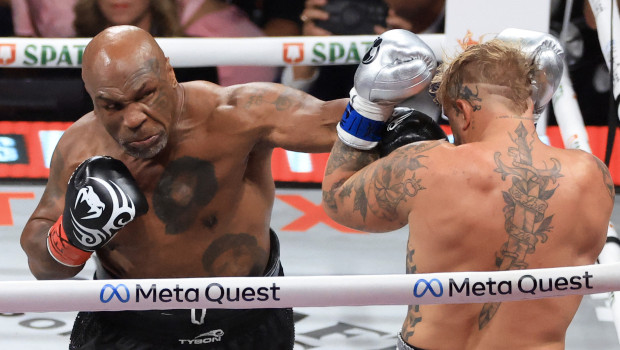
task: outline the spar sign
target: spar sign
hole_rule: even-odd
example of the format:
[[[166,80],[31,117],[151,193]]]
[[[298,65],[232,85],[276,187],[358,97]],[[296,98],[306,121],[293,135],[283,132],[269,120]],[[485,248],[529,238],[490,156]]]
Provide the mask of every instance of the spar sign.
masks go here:
[[[53,39],[47,39],[25,40],[21,38],[2,38],[0,41],[0,67],[20,67],[69,68],[73,67],[77,68],[81,66],[83,53],[89,39],[74,39],[70,41]]]

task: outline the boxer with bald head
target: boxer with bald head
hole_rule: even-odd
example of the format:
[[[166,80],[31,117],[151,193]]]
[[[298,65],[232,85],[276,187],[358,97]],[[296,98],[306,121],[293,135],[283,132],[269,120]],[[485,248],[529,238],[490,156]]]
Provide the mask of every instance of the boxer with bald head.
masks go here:
[[[326,102],[278,84],[254,83],[223,88],[210,82],[198,81],[179,84],[168,59],[149,33],[130,25],[108,28],[91,40],[83,55],[83,80],[95,108],[71,126],[60,139],[52,158],[49,180],[40,202],[25,227],[21,239],[32,272],[37,279],[61,279],[75,277],[94,251],[97,258],[96,278],[165,278],[231,276],[282,276],[277,236],[270,229],[270,219],[275,193],[270,161],[274,147],[303,152],[328,152],[336,139],[335,127],[348,101],[340,100]],[[291,309],[258,310],[183,310],[79,313],[71,337],[71,349],[173,349],[179,347],[253,349],[293,349],[294,333]]]
[[[378,139],[379,147],[369,149],[348,141],[349,137],[340,135],[330,154],[323,184],[323,205],[329,216],[341,224],[371,232],[392,231],[408,225],[409,234],[406,259],[407,273],[513,270],[594,264],[602,249],[614,202],[614,185],[607,167],[596,157],[583,151],[552,148],[539,140],[535,127],[535,116],[552,96],[562,72],[562,52],[556,40],[544,33],[514,37],[508,32],[489,42],[468,47],[452,61],[443,63],[430,86],[448,119],[454,136],[454,145],[443,140],[415,142],[391,148],[391,153],[380,158],[382,142],[392,142],[393,138]],[[399,335],[398,349],[535,349],[564,350],[566,331],[582,299],[581,295],[525,301],[479,304],[411,305]],[[476,293],[499,294],[497,282],[490,281]],[[570,288],[562,283],[554,287]]]

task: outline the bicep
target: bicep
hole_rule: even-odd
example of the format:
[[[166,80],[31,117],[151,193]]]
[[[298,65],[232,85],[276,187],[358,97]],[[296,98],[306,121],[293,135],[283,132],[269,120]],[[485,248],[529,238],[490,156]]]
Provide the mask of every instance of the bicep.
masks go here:
[[[306,93],[280,84],[263,83],[257,84],[247,84],[236,91],[236,103],[241,112],[247,113],[256,130],[260,132],[260,137],[262,141],[269,144],[273,147],[280,147],[290,150],[302,152],[329,152],[336,138],[336,126],[346,106],[347,99],[324,102]]]

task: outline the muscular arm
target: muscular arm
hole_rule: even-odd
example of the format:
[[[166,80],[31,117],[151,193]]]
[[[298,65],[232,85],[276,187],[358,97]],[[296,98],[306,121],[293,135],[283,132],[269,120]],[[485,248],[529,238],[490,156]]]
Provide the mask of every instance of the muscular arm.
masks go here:
[[[420,169],[425,168],[426,152],[444,142],[440,141],[420,142],[398,149],[386,157],[378,159],[378,153],[374,151],[362,151],[346,146],[339,140],[335,143],[329,158],[324,179],[322,184],[323,194],[323,206],[328,215],[338,222],[347,226],[366,231],[375,232],[393,231],[400,228],[408,223],[408,214],[411,208],[411,200],[424,188],[419,177]]]
[[[60,264],[53,259],[49,253],[47,247],[47,235],[50,228],[57,220],[63,212],[65,195],[67,186],[67,181],[71,173],[71,169],[75,166],[66,164],[61,151],[58,146],[52,158],[50,169],[50,175],[45,189],[41,199],[38,205],[26,224],[23,230],[20,241],[21,245],[27,256],[29,267],[33,275],[38,279],[61,279],[74,277],[83,267],[68,267]]]
[[[253,83],[234,87],[229,93],[229,100],[237,112],[246,115],[250,124],[259,132],[261,141],[272,146],[300,152],[329,152],[336,139],[336,125],[340,120],[349,99],[342,99],[331,101],[322,101],[306,93],[279,84],[265,83]]]

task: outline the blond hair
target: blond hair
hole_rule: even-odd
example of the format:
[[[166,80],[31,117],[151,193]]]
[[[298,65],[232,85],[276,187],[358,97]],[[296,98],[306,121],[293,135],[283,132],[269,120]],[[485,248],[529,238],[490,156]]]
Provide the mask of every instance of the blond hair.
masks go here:
[[[446,106],[454,106],[457,99],[463,98],[463,85],[481,83],[492,85],[498,85],[509,89],[498,89],[494,92],[502,95],[511,101],[513,109],[517,112],[522,113],[528,109],[528,99],[532,92],[532,78],[536,67],[524,57],[519,47],[496,39],[483,43],[469,46],[459,55],[450,62],[445,62],[439,67],[438,72],[433,79],[431,86],[431,92],[439,104]]]

